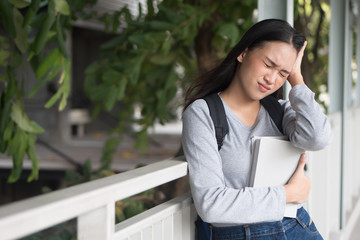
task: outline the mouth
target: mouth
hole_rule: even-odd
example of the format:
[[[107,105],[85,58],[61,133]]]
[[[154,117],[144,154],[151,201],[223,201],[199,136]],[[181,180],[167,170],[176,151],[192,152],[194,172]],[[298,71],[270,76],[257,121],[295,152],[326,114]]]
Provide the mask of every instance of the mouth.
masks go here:
[[[265,92],[264,93],[270,90],[270,87],[267,86],[261,83],[258,83],[258,86],[261,92]]]

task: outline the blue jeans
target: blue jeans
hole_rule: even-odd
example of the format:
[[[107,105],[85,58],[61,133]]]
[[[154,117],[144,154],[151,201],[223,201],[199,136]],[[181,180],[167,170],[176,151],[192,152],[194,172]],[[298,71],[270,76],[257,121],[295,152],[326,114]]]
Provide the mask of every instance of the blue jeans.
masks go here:
[[[297,212],[297,218],[285,218],[281,221],[261,223],[256,224],[244,225],[229,227],[212,227],[212,240],[298,240],[323,240],[314,223],[307,212],[304,208],[300,208]]]

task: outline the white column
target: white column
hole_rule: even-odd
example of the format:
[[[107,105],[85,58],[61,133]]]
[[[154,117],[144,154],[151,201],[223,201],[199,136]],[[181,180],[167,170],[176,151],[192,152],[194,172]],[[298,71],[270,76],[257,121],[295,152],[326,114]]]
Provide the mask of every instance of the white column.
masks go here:
[[[294,10],[294,1],[292,0],[258,0],[258,12],[259,10],[258,21],[260,21],[266,19],[273,18],[285,20],[290,24],[293,26],[294,18],[293,14]],[[291,86],[287,81],[284,86],[284,98],[287,99]]]
[[[357,10],[356,22],[357,26],[356,45],[356,51],[357,69],[357,74],[356,91],[356,96],[355,105],[359,105],[360,103],[360,69],[359,71],[360,65],[360,0],[357,0],[356,4]]]
[[[349,0],[340,1],[336,0],[330,0],[331,14],[330,28],[329,51],[329,65],[328,82],[330,99],[329,112],[330,113],[341,111],[342,115],[342,128],[341,147],[342,151],[341,158],[340,181],[340,223],[339,230],[344,229],[346,224],[345,212],[346,212],[345,186],[344,181],[345,177],[344,175],[346,167],[346,156],[345,152],[346,140],[346,119],[348,103],[348,98],[350,97],[349,88],[349,83],[351,83],[351,77],[349,69],[351,62],[351,53],[348,44],[351,40],[352,36],[350,29],[350,21]]]
[[[293,21],[294,1],[292,0],[258,0],[258,9],[259,13],[258,17],[258,21],[264,20],[265,19],[274,18],[286,20],[288,22],[292,25],[293,25]]]
[[[329,62],[328,83],[330,99],[329,112],[330,113],[341,111],[343,108],[344,78],[345,72],[344,68],[345,54],[345,28],[346,30],[345,21],[345,8],[347,1],[330,0],[331,14],[330,26],[329,39]]]

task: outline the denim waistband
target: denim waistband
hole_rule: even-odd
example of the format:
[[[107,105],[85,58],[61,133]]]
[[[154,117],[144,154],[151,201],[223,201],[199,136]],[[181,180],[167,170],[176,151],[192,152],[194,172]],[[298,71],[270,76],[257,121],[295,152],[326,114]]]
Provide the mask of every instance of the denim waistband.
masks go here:
[[[305,228],[306,224],[304,223],[309,222],[310,217],[306,211],[303,207],[298,209],[296,218],[285,218],[280,221],[269,222],[250,224],[241,225],[228,227],[212,227],[212,234],[215,238],[218,236],[223,236],[230,235],[245,239],[247,235],[251,234],[252,237],[256,236],[267,235],[282,233],[288,230],[293,227],[298,223]]]

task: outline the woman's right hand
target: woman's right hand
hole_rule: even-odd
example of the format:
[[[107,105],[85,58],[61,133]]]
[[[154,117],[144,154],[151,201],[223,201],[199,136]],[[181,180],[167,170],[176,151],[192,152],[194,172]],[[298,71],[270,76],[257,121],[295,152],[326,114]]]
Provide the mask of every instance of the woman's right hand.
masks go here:
[[[310,192],[311,186],[311,179],[305,176],[304,167],[305,167],[306,159],[306,155],[307,154],[303,153],[300,158],[297,169],[293,175],[290,179],[288,183],[284,186],[286,191],[286,203],[293,203],[298,204],[306,202],[308,198]]]

